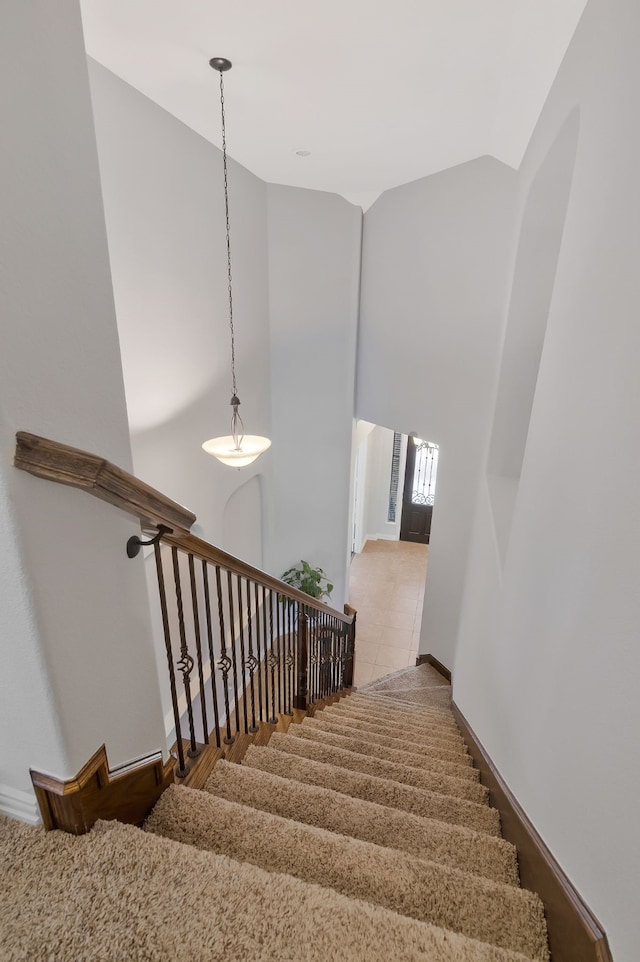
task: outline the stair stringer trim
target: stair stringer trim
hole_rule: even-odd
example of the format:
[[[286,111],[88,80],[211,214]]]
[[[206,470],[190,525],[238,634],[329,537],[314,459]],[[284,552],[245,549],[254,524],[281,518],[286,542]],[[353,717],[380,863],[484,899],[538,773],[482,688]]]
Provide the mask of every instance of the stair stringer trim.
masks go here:
[[[547,923],[550,951],[553,962],[613,962],[606,933],[553,856],[503,779],[491,758],[456,704],[452,700],[451,707],[476,766],[481,771],[481,783],[489,789],[491,805],[500,812],[503,837],[517,847],[522,887],[537,893],[543,901]]]

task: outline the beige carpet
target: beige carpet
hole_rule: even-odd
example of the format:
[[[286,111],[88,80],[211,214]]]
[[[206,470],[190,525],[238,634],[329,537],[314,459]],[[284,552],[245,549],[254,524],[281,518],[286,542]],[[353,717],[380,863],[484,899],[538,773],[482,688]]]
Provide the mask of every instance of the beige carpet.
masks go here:
[[[341,793],[412,813],[423,817],[432,818],[498,836],[500,832],[499,813],[494,809],[458,798],[418,789],[376,776],[368,775],[279,751],[272,747],[259,747],[251,746],[243,759],[242,764],[307,783],[329,788]]]
[[[241,765],[219,761],[204,790],[220,797],[343,835],[347,835],[443,864],[507,884],[518,885],[518,872],[515,848],[506,841],[461,827],[423,818],[378,804]]]
[[[97,830],[80,838],[0,820],[0,957],[3,962],[250,962],[327,962],[330,958],[347,962],[387,962],[401,959],[410,962],[527,962],[526,957],[469,939],[287,875],[268,873],[254,866],[204,852],[116,823],[98,823]]]
[[[394,780],[399,783],[430,791],[436,791],[473,801],[485,801],[487,796],[486,789],[478,784],[456,779],[377,758],[373,758],[351,751],[315,741],[297,734],[284,734],[275,732],[271,737],[269,745],[277,750],[363,773]]]
[[[322,747],[349,753],[349,765],[342,763],[343,767],[350,767],[353,755],[358,756],[357,765],[362,765],[362,756],[373,760],[376,768],[369,773],[378,773],[408,784],[415,784],[412,780],[416,773],[422,773],[428,780],[424,783],[420,782],[416,787],[425,787],[431,790],[437,790],[445,794],[450,794],[480,802],[487,801],[487,790],[474,778],[465,777],[467,772],[473,772],[472,768],[465,764],[457,766],[449,762],[447,772],[435,768],[428,757],[376,746],[372,749],[370,745],[365,741],[315,729],[307,728],[302,724],[291,727],[286,737],[304,739]],[[400,775],[397,770],[381,767],[382,762],[398,766],[403,770]],[[344,760],[345,756],[341,754],[332,754],[330,761],[333,765],[339,757]],[[405,768],[410,771],[405,775]],[[441,761],[437,757],[434,762]],[[356,770],[364,770],[360,766]]]
[[[434,722],[439,722],[443,725],[455,730],[455,726],[452,722],[450,704],[450,686],[441,686],[429,690],[447,693],[447,703],[443,705],[431,704],[413,706],[405,704],[403,700],[395,697],[395,692],[385,692],[384,690],[368,693],[353,692],[348,700],[342,699],[338,704],[346,706],[373,709],[380,709],[386,712],[407,714],[412,712],[417,719],[427,716]]]
[[[437,670],[426,664],[420,666],[417,671],[413,668],[406,668],[359,688],[359,692],[374,692],[380,689],[391,691],[396,688],[415,688],[439,686],[447,686],[448,682]]]
[[[143,831],[114,823],[101,823],[88,835],[77,839],[0,819],[0,962],[153,962],[170,959],[179,962],[326,962],[327,957],[352,962],[548,962],[548,949],[542,904],[537,896],[519,887],[516,850],[500,837],[499,815],[493,810],[449,709],[451,688],[430,666],[397,671],[281,733],[272,734],[268,747],[250,746],[241,765],[219,761],[203,791],[173,786],[160,798]]]
[[[439,757],[438,752],[446,753],[444,760],[449,760],[452,764],[467,768],[472,763],[466,747],[462,742],[446,741],[438,737],[431,737],[425,736],[425,740],[416,747],[409,742],[402,748],[387,746],[387,750],[416,757],[424,758],[426,752],[433,757]],[[308,719],[300,726],[295,726],[296,730],[300,728],[307,733],[315,732],[320,735],[322,731],[322,714],[320,711],[318,719]],[[339,736],[355,741],[370,743],[366,733],[351,730],[350,734]]]
[[[381,728],[387,737],[406,741],[425,742],[441,741],[443,747],[448,746],[458,750],[465,745],[457,730],[450,724],[445,724],[444,720],[438,716],[429,718],[429,731],[424,731],[424,723],[416,722],[407,711],[402,714],[395,713],[386,706],[349,704],[352,700],[349,698],[327,708],[322,713],[322,718],[332,718],[336,720],[348,718],[350,723],[364,723],[367,729],[377,730]]]
[[[304,824],[219,798],[204,792],[173,786],[164,793],[147,823],[148,830],[187,844],[253,864],[271,872],[284,873],[429,923],[542,960],[547,959],[546,932],[542,907],[537,896],[522,889],[498,883],[394,850]]]
[[[424,747],[434,743],[425,742],[417,744],[400,739],[390,738],[365,729],[355,729],[347,724],[340,725],[322,717],[322,712],[319,717],[309,717],[304,720],[301,727],[305,730],[337,735],[359,744],[358,750],[369,755],[380,752],[380,756],[392,760],[405,761],[410,767],[429,768],[463,778],[478,781],[480,776],[478,770],[470,766],[467,756],[463,759],[463,763],[444,761],[424,753]],[[368,750],[363,752],[365,745]]]
[[[428,720],[433,728],[433,733],[452,735],[458,735],[449,711],[420,708],[415,710],[391,701],[382,701],[378,698],[366,698],[359,699],[354,695],[347,699],[343,699],[335,705],[330,706],[331,712],[353,713],[370,715],[372,720],[379,719],[391,729],[397,723],[403,722],[411,729],[422,728],[422,720]]]

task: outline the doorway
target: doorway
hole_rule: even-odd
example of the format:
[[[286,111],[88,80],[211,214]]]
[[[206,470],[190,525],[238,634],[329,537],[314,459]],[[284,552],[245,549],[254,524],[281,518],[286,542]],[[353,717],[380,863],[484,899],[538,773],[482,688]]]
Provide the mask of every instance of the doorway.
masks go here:
[[[429,544],[435,494],[438,458],[438,445],[432,442],[423,440],[417,437],[410,437],[407,450],[400,531],[400,540],[424,544]]]

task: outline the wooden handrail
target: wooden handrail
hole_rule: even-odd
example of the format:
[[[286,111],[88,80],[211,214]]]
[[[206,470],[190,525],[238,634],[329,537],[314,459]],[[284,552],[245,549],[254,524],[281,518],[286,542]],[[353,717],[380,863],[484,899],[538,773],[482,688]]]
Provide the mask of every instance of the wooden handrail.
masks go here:
[[[162,535],[161,542],[180,549],[210,563],[219,565],[242,577],[255,582],[287,598],[298,602],[308,608],[335,617],[345,624],[352,624],[354,615],[339,611],[263,571],[248,564],[190,533],[176,532]]]
[[[196,519],[195,514],[129,473],[97,455],[20,430],[16,436],[17,445],[14,461],[14,466],[38,477],[81,489],[139,518],[143,525],[155,527],[161,524],[174,529],[173,534],[163,536],[162,541],[194,554],[200,558],[223,566],[241,576],[246,577],[290,599],[303,604],[309,609],[334,616],[347,625],[353,624],[353,617],[320,602],[276,578],[245,563],[188,532]]]
[[[16,436],[17,444],[14,463],[16,467],[38,477],[82,489],[101,499],[139,518],[144,525],[153,527],[161,524],[169,527],[189,530],[197,517],[189,510],[105,459],[85,451],[20,430]]]
[[[18,432],[14,465],[36,477],[79,488],[137,517],[145,528],[158,528],[157,537],[142,543],[154,546],[158,587],[158,601],[167,658],[177,756],[176,778],[195,777],[187,759],[196,759],[200,778],[214,756],[223,751],[218,694],[224,699],[225,747],[233,743],[237,735],[253,735],[296,710],[304,714],[314,704],[352,686],[357,612],[348,606],[338,610],[193,535],[189,530],[196,515],[120,468],[91,453],[25,432]],[[127,778],[110,776],[105,753],[102,748],[74,779],[63,782],[33,772],[33,781],[47,827],[60,826],[79,833],[91,826],[100,797],[133,820],[144,818],[147,797],[164,786],[171,773],[160,761]],[[208,707],[213,706],[216,726],[210,731]],[[140,787],[141,802],[126,799]],[[127,543],[127,555],[134,557],[130,542],[141,543],[135,536]],[[184,696],[178,695],[177,674],[181,674]],[[185,742],[181,736],[185,724],[190,738]],[[235,715],[235,733],[232,729],[231,710]],[[215,741],[215,750],[209,743],[210,735]]]

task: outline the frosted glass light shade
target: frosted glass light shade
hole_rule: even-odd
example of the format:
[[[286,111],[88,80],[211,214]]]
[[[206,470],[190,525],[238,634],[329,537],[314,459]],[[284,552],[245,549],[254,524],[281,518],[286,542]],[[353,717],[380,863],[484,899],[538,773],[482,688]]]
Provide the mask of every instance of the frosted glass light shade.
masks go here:
[[[221,463],[239,468],[250,464],[254,461],[271,446],[271,441],[265,437],[249,435],[243,436],[238,447],[236,444],[236,439],[230,435],[207,440],[202,445],[203,450],[208,454],[217,458]]]

